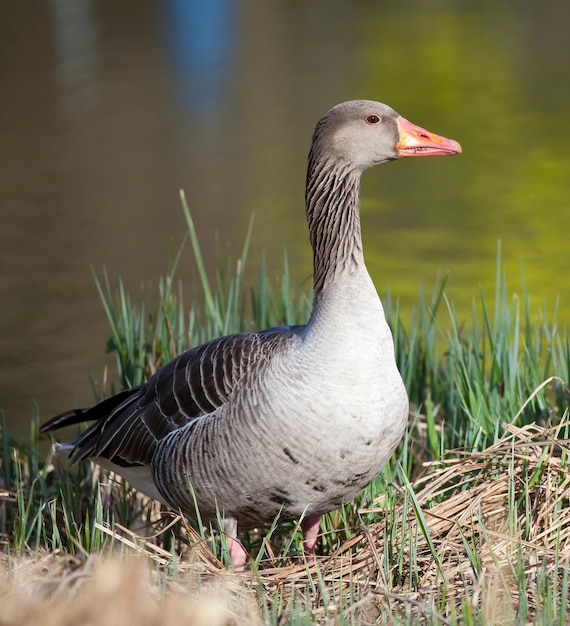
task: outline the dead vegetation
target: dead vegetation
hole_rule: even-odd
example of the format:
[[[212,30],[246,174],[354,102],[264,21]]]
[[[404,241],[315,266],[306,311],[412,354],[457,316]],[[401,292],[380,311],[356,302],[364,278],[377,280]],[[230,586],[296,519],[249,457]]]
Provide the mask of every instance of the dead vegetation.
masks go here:
[[[190,624],[197,626],[226,626],[244,624],[254,626],[263,624],[253,597],[245,587],[220,580],[201,585],[200,593],[188,593],[187,589],[173,579],[167,582],[160,580],[156,572],[139,558],[107,559],[93,557],[83,560],[63,555],[52,554],[43,556],[35,555],[12,562],[10,574],[6,574],[0,593],[0,625],[5,626],[74,626],[80,625],[130,626],[154,626],[160,624]]]
[[[335,552],[310,566],[298,561],[276,567],[269,561],[241,575],[228,572],[193,529],[188,529],[190,546],[179,560],[153,540],[116,525],[113,531],[102,525],[114,538],[114,544],[125,548],[121,559],[89,555],[78,557],[59,553],[17,555],[4,553],[0,619],[1,626],[37,624],[156,624],[173,622],[193,624],[330,623],[455,623],[475,615],[480,623],[510,623],[533,620],[550,602],[562,615],[569,610],[570,517],[569,422],[551,428],[506,426],[506,433],[498,442],[480,453],[454,452],[426,466],[424,474],[412,485],[402,486],[398,506],[378,522],[361,528]],[[310,621],[295,622],[292,616],[298,615],[305,610]],[[13,497],[6,490],[0,499]]]

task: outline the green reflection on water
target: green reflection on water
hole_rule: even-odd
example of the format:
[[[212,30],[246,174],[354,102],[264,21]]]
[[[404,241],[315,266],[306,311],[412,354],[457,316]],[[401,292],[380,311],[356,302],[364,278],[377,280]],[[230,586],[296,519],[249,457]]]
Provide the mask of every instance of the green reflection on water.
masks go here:
[[[379,11],[361,21],[361,91],[376,99],[395,97],[390,103],[412,121],[462,142],[464,154],[451,160],[435,159],[396,163],[364,177],[362,211],[367,263],[380,290],[387,282],[407,307],[417,301],[417,284],[432,285],[438,272],[449,272],[448,292],[462,314],[468,315],[479,284],[491,296],[494,282],[497,241],[502,241],[502,255],[512,291],[520,290],[520,264],[524,262],[526,284],[535,303],[553,306],[557,295],[561,294],[563,315],[570,313],[570,294],[565,277],[570,270],[567,237],[570,220],[568,208],[570,158],[564,147],[569,138],[565,109],[568,99],[568,83],[563,100],[549,104],[548,112],[541,103],[545,93],[528,90],[528,83],[537,80],[532,74],[544,66],[525,66],[524,59],[532,57],[534,42],[526,36],[529,17],[513,6],[509,11],[484,10],[468,12],[425,8],[418,3],[413,10]],[[560,53],[567,61],[568,45],[560,47]]]

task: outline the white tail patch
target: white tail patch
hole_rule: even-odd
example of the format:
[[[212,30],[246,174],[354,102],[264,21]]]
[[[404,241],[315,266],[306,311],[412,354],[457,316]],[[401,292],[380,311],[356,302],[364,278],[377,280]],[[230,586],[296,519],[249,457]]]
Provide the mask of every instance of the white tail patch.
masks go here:
[[[168,506],[168,504],[160,494],[155,484],[152,470],[150,466],[146,465],[123,467],[115,464],[104,458],[100,457],[91,459],[99,465],[118,474],[130,484],[134,488],[148,496]]]
[[[168,504],[160,494],[155,484],[152,470],[150,466],[139,466],[123,467],[115,464],[104,458],[103,457],[89,459],[99,465],[119,475],[129,483],[134,488],[148,496],[168,506]],[[74,442],[59,443],[57,442],[53,444],[56,452],[64,454],[68,456],[76,446]]]

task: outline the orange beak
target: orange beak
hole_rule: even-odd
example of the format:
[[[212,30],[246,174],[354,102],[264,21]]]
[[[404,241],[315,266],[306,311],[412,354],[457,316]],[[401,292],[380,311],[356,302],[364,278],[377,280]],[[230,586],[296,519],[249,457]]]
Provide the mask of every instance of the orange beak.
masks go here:
[[[396,120],[399,133],[399,140],[396,146],[398,153],[398,157],[449,156],[461,153],[462,149],[458,142],[435,134],[413,124],[399,115]]]

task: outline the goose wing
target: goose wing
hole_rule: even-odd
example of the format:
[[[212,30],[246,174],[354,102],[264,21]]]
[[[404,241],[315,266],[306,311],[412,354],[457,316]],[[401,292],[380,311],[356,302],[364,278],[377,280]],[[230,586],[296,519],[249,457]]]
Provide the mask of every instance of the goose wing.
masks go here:
[[[126,390],[89,408],[70,410],[55,417],[42,425],[39,432],[48,432],[70,425],[91,421],[96,422],[75,441],[59,446],[68,453],[71,464],[84,459],[106,459],[120,467],[125,467],[150,464],[158,441],[172,431],[182,427],[199,417],[207,415],[231,401],[243,378],[250,369],[271,358],[274,353],[285,348],[285,344],[298,341],[302,326],[276,328],[254,333],[235,334],[216,339],[184,352],[160,369],[144,385]]]

